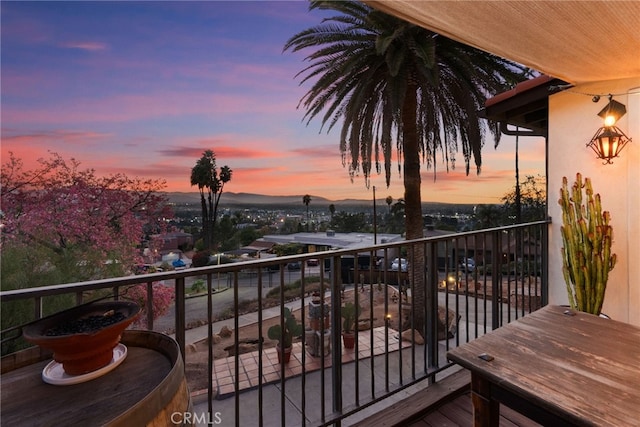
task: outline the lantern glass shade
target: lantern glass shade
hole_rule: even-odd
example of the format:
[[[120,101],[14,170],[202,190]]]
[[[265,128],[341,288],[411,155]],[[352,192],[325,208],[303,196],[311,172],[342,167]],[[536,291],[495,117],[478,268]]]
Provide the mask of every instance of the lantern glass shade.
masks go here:
[[[613,158],[617,157],[624,147],[630,140],[620,129],[614,126],[610,126],[608,127],[601,127],[587,145],[589,147],[596,153],[597,158],[604,160],[603,164],[611,164]]]

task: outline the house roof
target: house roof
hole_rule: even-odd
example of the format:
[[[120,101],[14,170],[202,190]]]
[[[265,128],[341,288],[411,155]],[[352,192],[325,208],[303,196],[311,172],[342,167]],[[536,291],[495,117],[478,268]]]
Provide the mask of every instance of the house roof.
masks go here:
[[[487,100],[481,115],[487,118],[501,123],[501,131],[506,134],[517,132],[506,128],[508,124],[529,130],[524,132],[518,131],[522,134],[527,135],[546,136],[548,128],[548,98],[550,94],[558,91],[561,87],[566,86],[566,82],[547,75],[543,75],[520,83],[512,89],[501,93]]]
[[[241,249],[246,249],[258,251],[262,251],[271,249],[275,244],[275,243],[262,240],[254,240],[250,245],[246,246],[245,246]]]
[[[356,249],[360,247],[371,247],[374,243],[374,235],[371,233],[344,233],[332,232],[322,233],[303,232],[286,235],[265,235],[262,240],[279,244],[296,243],[307,245],[325,246],[333,248],[338,248],[342,249],[347,248],[352,249]],[[377,243],[390,243],[404,240],[399,234],[384,234],[378,233],[376,237]]]
[[[363,0],[369,5],[453,39],[522,64],[546,74],[572,84],[619,79],[640,76],[640,32],[637,27],[640,20],[640,1],[582,1],[578,0],[556,1],[512,1],[506,0],[484,1],[385,0]]]

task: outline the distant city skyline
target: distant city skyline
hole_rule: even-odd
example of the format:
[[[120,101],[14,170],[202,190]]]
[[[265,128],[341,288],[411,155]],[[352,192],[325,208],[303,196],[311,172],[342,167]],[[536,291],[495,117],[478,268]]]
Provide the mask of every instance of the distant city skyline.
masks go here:
[[[189,183],[190,171],[204,150],[211,149],[216,153],[218,166],[229,165],[234,174],[225,191],[271,195],[310,194],[332,200],[372,198],[372,186],[376,186],[376,198],[403,198],[403,182],[396,163],[390,189],[386,187],[383,176],[374,175],[367,189],[361,176],[351,180],[339,157],[339,124],[327,134],[318,120],[303,122],[304,110],[296,108],[309,85],[300,86],[295,76],[308,64],[302,60],[306,54],[282,52],[285,41],[296,33],[319,23],[324,15],[317,11],[309,12],[307,1],[207,1],[203,2],[1,2],[1,76],[2,164],[6,162],[10,151],[23,160],[27,168],[35,167],[37,158],[47,158],[50,151],[81,162],[81,167],[95,169],[98,174],[123,173],[131,177],[165,179],[167,192],[197,192]],[[496,150],[489,138],[482,152],[483,159],[482,174],[466,176],[461,152],[455,170],[446,173],[444,164],[437,163],[437,178],[423,165],[422,202],[471,203],[496,203],[514,187],[514,138],[505,136]],[[520,138],[520,176],[545,174],[544,138]]]

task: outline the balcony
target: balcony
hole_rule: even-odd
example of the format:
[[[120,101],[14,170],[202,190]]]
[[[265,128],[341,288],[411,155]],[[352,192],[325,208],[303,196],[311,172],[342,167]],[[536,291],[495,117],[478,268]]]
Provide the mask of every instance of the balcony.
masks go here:
[[[336,250],[191,269],[4,292],[0,294],[2,309],[24,302],[33,308],[33,319],[41,318],[52,295],[72,295],[74,304],[83,304],[97,296],[108,299],[123,299],[129,286],[144,284],[151,296],[156,282],[175,289],[175,303],[170,315],[154,320],[152,302],[146,306],[146,329],[172,335],[186,368],[190,400],[189,419],[176,418],[163,422],[205,425],[215,419],[226,425],[367,425],[373,417],[393,415],[397,421],[413,419],[416,412],[424,413],[452,393],[458,396],[469,383],[468,374],[445,359],[447,351],[521,317],[547,303],[547,221],[366,247],[355,250]],[[267,337],[268,326],[282,323],[285,306],[291,310],[299,322],[304,321],[304,332],[295,338],[290,363],[279,363],[274,342]],[[341,334],[330,332],[342,330],[342,302],[349,300],[362,307],[354,349],[344,348]],[[3,328],[3,347],[19,342],[20,327]],[[231,345],[224,349],[213,341],[225,325],[230,332]],[[198,279],[205,281],[207,291],[196,297],[187,297],[191,284]],[[325,312],[327,325],[311,327],[310,315]],[[407,258],[407,271],[390,269],[394,258]],[[214,320],[203,325],[193,325],[194,316]],[[5,411],[7,398],[3,389],[3,418],[13,416]],[[35,426],[39,419],[14,418]],[[290,263],[300,263],[300,270],[286,268]],[[198,366],[203,375],[189,375]],[[318,260],[317,266],[307,264],[307,260]],[[254,338],[248,346],[247,335]],[[232,315],[224,320],[224,311]]]

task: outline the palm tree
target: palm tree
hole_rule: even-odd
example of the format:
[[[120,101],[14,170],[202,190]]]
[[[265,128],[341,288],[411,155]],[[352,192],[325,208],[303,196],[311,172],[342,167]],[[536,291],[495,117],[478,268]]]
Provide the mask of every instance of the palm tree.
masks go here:
[[[228,166],[224,166],[217,170],[215,153],[211,150],[206,150],[193,168],[192,168],[190,181],[192,186],[197,185],[200,193],[202,216],[204,249],[208,252],[213,246],[213,233],[217,217],[217,211],[220,198],[223,192],[224,184],[231,180],[232,171]]]
[[[333,221],[333,217],[335,213],[336,209],[334,204],[330,204],[329,207],[330,214],[331,218],[331,224]]]
[[[306,220],[307,218],[306,230],[308,233],[309,229],[309,205],[311,201],[311,196],[307,194],[303,196],[303,202],[306,206]]]
[[[393,202],[393,198],[391,196],[387,196],[385,200],[387,205],[388,205],[388,210],[390,214],[391,211],[391,206]]]
[[[314,82],[311,88],[299,102],[307,110],[304,117],[307,123],[319,115],[329,131],[341,118],[340,149],[351,176],[362,173],[368,187],[372,166],[380,174],[382,158],[387,186],[390,184],[392,155],[394,147],[403,170],[406,239],[423,238],[420,165],[422,160],[436,173],[436,164],[439,152],[447,169],[455,166],[455,154],[461,147],[467,173],[472,156],[479,173],[485,127],[479,115],[487,96],[503,91],[510,85],[522,80],[522,66],[454,41],[355,1],[311,1],[310,9],[336,10],[338,15],[323,19],[321,24],[298,33],[286,42],[283,50],[296,52],[308,48],[312,49],[305,59],[311,63],[299,73],[301,83]],[[424,252],[417,244],[411,275],[416,306],[422,306],[426,300],[423,289]],[[494,136],[496,145],[499,141],[500,133],[496,122],[486,125]]]

